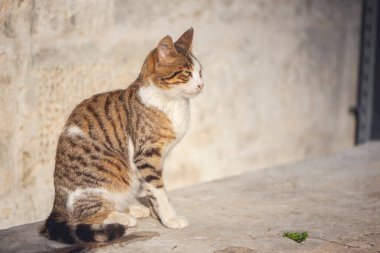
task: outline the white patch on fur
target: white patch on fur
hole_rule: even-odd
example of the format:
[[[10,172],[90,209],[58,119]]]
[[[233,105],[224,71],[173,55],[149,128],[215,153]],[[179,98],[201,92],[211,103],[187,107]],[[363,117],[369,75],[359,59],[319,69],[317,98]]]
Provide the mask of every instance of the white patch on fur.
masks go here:
[[[84,131],[83,133],[82,129],[75,125],[72,125],[66,128],[66,133],[70,136],[74,137],[75,136],[82,136],[83,138],[84,134]]]
[[[134,156],[134,147],[132,139],[129,136],[128,141],[128,152],[129,164],[131,168],[135,175],[137,173],[137,169],[136,165],[135,165],[133,160]]]
[[[131,187],[129,191],[131,195],[131,198],[136,198],[139,193],[142,189],[140,182],[137,175],[137,168],[133,160],[134,158],[134,147],[132,139],[129,136],[128,141],[128,153],[129,163],[131,170],[130,176],[132,179]]]
[[[190,116],[189,100],[180,96],[175,96],[175,92],[163,90],[159,88],[153,84],[140,88],[139,95],[142,101],[145,105],[153,107],[163,112],[170,119],[176,138],[177,143],[183,136],[186,132],[188,128],[188,124]]]

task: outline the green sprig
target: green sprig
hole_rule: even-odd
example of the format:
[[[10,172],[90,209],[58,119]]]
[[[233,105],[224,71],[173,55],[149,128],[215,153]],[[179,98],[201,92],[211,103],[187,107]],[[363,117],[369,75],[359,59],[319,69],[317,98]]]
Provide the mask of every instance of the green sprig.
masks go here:
[[[283,237],[286,237],[295,241],[299,243],[300,243],[306,240],[307,237],[308,239],[308,232],[304,231],[305,232],[287,232],[283,233]]]

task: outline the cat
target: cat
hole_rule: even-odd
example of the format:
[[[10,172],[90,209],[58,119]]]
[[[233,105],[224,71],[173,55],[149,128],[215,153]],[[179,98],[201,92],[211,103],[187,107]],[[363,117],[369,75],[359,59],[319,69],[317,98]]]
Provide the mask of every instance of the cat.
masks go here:
[[[95,95],[77,105],[70,115],[58,140],[54,175],[55,197],[52,211],[40,232],[50,239],[72,244],[80,242],[106,242],[114,240],[124,235],[128,226],[136,226],[136,218],[151,216],[159,219],[164,226],[175,229],[187,227],[189,223],[185,217],[178,215],[169,200],[162,177],[165,158],[173,147],[181,140],[188,128],[189,116],[189,100],[201,92],[204,86],[202,79],[202,67],[192,52],[193,29],[189,28],[174,44],[170,36],[164,37],[148,55],[144,62],[138,78],[125,90],[116,90]],[[141,191],[145,193],[149,203],[149,209],[135,200]]]

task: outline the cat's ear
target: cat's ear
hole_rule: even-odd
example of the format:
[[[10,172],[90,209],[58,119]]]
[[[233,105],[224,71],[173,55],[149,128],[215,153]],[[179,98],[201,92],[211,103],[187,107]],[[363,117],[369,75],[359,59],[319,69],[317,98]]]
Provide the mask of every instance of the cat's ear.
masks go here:
[[[187,51],[191,51],[191,49],[193,37],[194,32],[193,28],[189,28],[175,43],[175,45],[181,48],[186,50]]]
[[[168,35],[162,39],[158,44],[157,49],[159,60],[160,62],[165,61],[169,61],[175,57],[176,57],[178,53],[175,48],[173,42],[172,38]]]

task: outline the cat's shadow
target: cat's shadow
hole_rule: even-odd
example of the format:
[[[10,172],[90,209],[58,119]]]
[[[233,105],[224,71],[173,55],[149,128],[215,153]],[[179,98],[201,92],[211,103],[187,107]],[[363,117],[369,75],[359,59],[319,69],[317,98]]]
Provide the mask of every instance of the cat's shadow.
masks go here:
[[[148,197],[146,196],[139,196],[141,197],[137,197],[136,200],[142,205],[148,208],[150,208],[149,201],[148,202]]]

